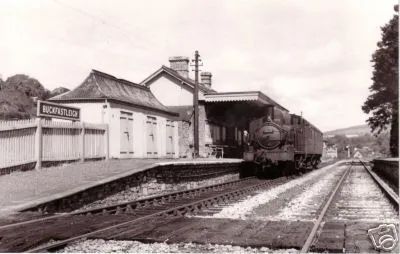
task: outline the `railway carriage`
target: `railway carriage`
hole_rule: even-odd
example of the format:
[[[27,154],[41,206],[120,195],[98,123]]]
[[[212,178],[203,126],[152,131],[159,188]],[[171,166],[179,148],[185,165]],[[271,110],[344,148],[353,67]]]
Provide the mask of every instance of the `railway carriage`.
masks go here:
[[[249,130],[250,134],[249,147],[244,153],[244,160],[253,162],[259,165],[258,168],[261,172],[267,175],[281,174],[286,175],[291,174],[297,171],[304,171],[305,169],[316,168],[320,162],[323,146],[323,135],[321,131],[302,117],[272,107],[267,113],[265,117],[251,121]]]

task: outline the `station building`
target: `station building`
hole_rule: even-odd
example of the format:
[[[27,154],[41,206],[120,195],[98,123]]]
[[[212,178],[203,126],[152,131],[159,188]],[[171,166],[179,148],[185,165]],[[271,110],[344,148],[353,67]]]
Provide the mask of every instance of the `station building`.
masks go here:
[[[218,92],[212,88],[212,73],[208,72],[202,72],[199,87],[199,155],[202,157],[207,157],[217,152],[226,154],[224,157],[241,158],[243,150],[243,134],[245,130],[249,131],[251,121],[267,115],[276,121],[283,121],[283,124],[290,124],[290,115],[287,109],[283,107],[260,91],[228,92]],[[162,66],[140,83],[142,85],[149,88],[159,101],[166,106],[172,111],[179,113],[178,123],[179,143],[179,157],[191,157],[193,153],[193,97],[195,81],[189,77],[189,58],[185,57],[171,57],[169,60],[170,66]]]
[[[189,77],[189,57],[171,57],[169,67],[163,65],[139,84],[115,77],[106,73],[94,70],[89,75],[80,85],[71,91],[49,99],[49,101],[80,108],[82,122],[107,124],[109,129],[109,148],[110,158],[177,158],[182,157],[191,158],[194,152],[193,125],[194,118],[193,97],[195,81]],[[290,114],[286,109],[260,91],[226,92],[218,92],[212,88],[212,72],[202,72],[199,84],[199,153],[200,157],[219,156],[234,158],[242,158],[244,146],[244,132],[252,132],[251,122],[256,119],[262,121],[262,117],[270,117],[275,121],[284,124],[290,124]]]
[[[82,122],[108,124],[109,134],[109,149],[110,157],[117,158],[177,158],[179,154],[177,121],[179,114],[172,111],[161,103],[152,93],[149,88],[123,79],[119,79],[111,75],[99,71],[93,70],[83,82],[83,83],[71,91],[52,98],[49,101],[55,102],[66,105],[77,107],[81,109],[81,118]]]

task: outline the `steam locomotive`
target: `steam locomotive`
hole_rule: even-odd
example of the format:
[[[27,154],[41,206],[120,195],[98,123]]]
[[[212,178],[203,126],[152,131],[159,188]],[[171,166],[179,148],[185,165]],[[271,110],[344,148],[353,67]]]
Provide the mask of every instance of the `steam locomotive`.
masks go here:
[[[250,122],[249,129],[249,145],[244,154],[244,160],[253,162],[258,164],[258,170],[269,175],[287,175],[317,167],[321,160],[323,145],[323,135],[321,131],[301,116],[295,114],[291,114],[287,111],[272,107],[267,113],[265,117],[256,119]]]

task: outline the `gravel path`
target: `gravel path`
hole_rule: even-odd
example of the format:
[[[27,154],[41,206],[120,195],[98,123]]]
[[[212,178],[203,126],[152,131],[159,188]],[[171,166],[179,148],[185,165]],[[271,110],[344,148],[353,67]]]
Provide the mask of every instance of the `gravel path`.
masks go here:
[[[259,193],[244,200],[236,203],[230,206],[225,207],[219,212],[210,217],[219,218],[244,219],[253,219],[260,215],[253,212],[259,207],[268,205],[275,200],[281,200],[284,193],[291,192],[293,197],[295,195],[300,194],[299,189],[303,189],[304,196],[299,198],[298,200],[306,199],[313,201],[314,192],[324,188],[323,184],[315,186],[312,191],[311,183],[316,184],[322,178],[327,180],[325,181],[334,181],[337,175],[344,170],[347,166],[338,166],[335,164],[311,172],[289,182]],[[293,210],[298,210],[301,204],[305,206],[309,204],[298,202],[295,201],[288,206],[292,206],[286,212],[290,212],[293,214],[285,217],[294,217],[294,213]],[[289,199],[283,199],[286,201],[280,204],[284,206],[288,205]],[[275,210],[283,209],[283,207],[274,207]],[[280,218],[278,216],[284,216],[280,213],[276,218]],[[201,217],[207,217],[206,215]],[[265,216],[266,214],[260,216]]]
[[[136,241],[116,241],[112,240],[108,241],[102,240],[87,240],[75,242],[58,252],[65,253],[77,252],[82,253],[93,253],[97,252],[106,253],[179,253],[298,253],[298,250],[293,249],[273,250],[263,247],[264,248],[245,248],[237,246],[225,245],[217,245],[211,244],[203,245],[191,243],[182,243],[176,244],[158,243],[146,244]]]

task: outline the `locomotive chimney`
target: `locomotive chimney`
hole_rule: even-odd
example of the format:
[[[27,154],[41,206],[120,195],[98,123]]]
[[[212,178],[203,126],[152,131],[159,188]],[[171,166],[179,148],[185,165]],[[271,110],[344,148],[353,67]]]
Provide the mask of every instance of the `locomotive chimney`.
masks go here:
[[[199,75],[201,75],[201,83],[206,86],[206,87],[211,88],[212,82],[212,76],[211,72],[203,72]]]
[[[177,72],[182,76],[186,78],[188,78],[189,74],[189,58],[187,57],[179,56],[169,57],[170,67],[170,68]]]

